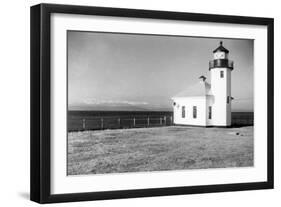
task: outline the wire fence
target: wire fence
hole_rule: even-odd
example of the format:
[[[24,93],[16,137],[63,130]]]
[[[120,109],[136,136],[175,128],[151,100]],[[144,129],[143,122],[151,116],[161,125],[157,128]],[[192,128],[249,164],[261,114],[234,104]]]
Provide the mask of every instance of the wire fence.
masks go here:
[[[86,117],[72,117],[68,119],[68,131],[76,131],[93,130],[116,129],[140,128],[150,127],[154,127],[169,126],[173,125],[173,116],[166,115],[164,116],[132,116],[134,117],[128,116],[108,116]],[[254,125],[254,119],[253,114],[239,113],[233,113],[232,118],[232,127],[246,126],[250,126]]]
[[[98,117],[92,118],[94,117],[82,118],[72,118],[68,120],[68,131],[96,130],[113,129],[139,128],[148,127],[152,127],[169,126],[173,124],[173,116],[149,117],[109,117],[105,116],[107,117]]]

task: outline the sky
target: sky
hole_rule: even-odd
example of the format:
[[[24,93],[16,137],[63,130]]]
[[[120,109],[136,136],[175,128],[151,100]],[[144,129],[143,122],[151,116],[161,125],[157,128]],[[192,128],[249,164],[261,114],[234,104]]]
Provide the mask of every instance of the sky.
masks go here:
[[[223,46],[229,50],[229,59],[234,61],[234,69],[232,72],[232,95],[234,99],[232,103],[232,111],[253,111],[253,75],[254,71],[253,60],[253,53],[254,41],[243,39],[233,39],[190,37],[153,35],[89,32],[68,31],[68,105],[70,110],[172,110],[172,97],[180,92],[193,85],[199,81],[198,76],[205,75],[210,83],[210,75],[208,66],[208,62],[213,59],[213,50],[219,46],[219,41],[223,40]]]

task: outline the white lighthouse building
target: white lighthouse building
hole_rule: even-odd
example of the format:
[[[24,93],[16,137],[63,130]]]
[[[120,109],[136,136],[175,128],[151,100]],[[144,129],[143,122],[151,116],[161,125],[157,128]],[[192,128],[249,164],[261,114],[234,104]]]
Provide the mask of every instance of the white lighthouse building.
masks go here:
[[[173,102],[174,124],[184,125],[205,126],[217,126],[226,127],[231,126],[231,103],[232,99],[231,94],[231,73],[233,69],[233,61],[230,61],[228,58],[229,51],[223,47],[223,43],[221,41],[219,47],[214,50],[213,53],[214,54],[213,59],[209,63],[209,68],[211,80],[210,84],[206,81],[206,77],[202,76],[199,77],[199,82],[186,90],[178,94],[172,98]]]

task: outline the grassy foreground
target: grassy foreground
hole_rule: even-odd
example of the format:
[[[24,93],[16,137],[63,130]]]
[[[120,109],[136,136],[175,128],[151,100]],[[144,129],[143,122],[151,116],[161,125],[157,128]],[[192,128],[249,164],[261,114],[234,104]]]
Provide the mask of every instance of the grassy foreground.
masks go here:
[[[254,144],[253,137],[253,127],[229,128],[205,128],[189,127],[172,126],[168,127],[150,128],[127,129],[98,131],[68,132],[68,175],[93,174],[131,172],[154,171],[170,170],[193,169],[237,167],[253,166],[253,148]]]

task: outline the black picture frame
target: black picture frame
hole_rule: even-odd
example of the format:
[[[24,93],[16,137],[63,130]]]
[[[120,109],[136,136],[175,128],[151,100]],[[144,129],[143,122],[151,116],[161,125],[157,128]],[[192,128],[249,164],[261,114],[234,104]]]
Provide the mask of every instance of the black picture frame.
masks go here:
[[[31,46],[31,55],[30,59],[31,65],[31,145],[30,158],[31,163],[30,186],[30,200],[40,203],[47,203],[112,199],[157,196],[218,192],[266,189],[272,189],[274,185],[274,149],[273,144],[274,124],[274,82],[273,65],[274,59],[274,20],[270,18],[203,14],[161,11],[111,8],[66,5],[44,4],[40,4],[31,7],[31,34],[30,38]],[[250,25],[262,25],[267,26],[267,91],[268,95],[267,100],[267,125],[268,129],[267,134],[267,181],[263,182],[256,182],[229,184],[207,185],[197,186],[175,187],[144,189],[114,191],[98,192],[91,192],[68,194],[51,194],[50,171],[51,167],[50,156],[51,145],[50,141],[51,117],[50,112],[51,100],[50,79],[51,81],[50,66],[50,29],[50,15],[53,13],[59,13],[124,17],[187,21],[217,23],[247,24]]]

